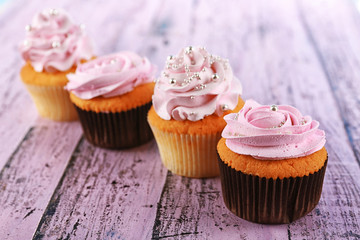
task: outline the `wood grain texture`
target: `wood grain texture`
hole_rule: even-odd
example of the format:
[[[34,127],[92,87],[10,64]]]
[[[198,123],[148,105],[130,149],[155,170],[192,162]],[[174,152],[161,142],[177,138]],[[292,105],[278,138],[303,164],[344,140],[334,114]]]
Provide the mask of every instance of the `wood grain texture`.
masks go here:
[[[244,95],[264,103],[290,104],[299,108],[303,113],[311,115],[321,122],[321,128],[326,130],[328,142],[327,147],[329,151],[329,165],[326,176],[322,198],[320,203],[315,210],[307,216],[289,225],[277,226],[282,234],[287,233],[289,238],[297,239],[302,238],[323,237],[333,239],[344,237],[357,236],[359,229],[359,202],[360,192],[358,180],[359,176],[359,168],[348,140],[336,102],[333,97],[330,85],[312,43],[308,40],[307,35],[297,14],[297,4],[293,1],[260,1],[251,3],[247,2],[223,3],[212,2],[212,9],[206,14],[195,14],[200,20],[196,19],[197,27],[195,33],[205,28],[208,21],[220,9],[237,8],[236,15],[228,16],[233,22],[233,28],[226,24],[227,19],[217,18],[212,26],[217,35],[221,35],[223,29],[216,29],[215,26],[227,26],[227,32],[237,32],[237,35],[223,39],[222,45],[212,45],[208,47],[215,51],[229,54],[231,63],[244,86]],[[173,209],[166,207],[173,204],[168,202],[157,218],[157,236],[177,236],[187,232],[207,233],[211,236],[222,236],[217,234],[214,228],[207,228],[196,221],[191,211],[181,218],[194,220],[187,225],[192,226],[192,231],[186,231],[171,225],[180,217],[173,214]],[[181,196],[184,201],[176,202],[176,206],[182,206],[186,209],[188,198],[194,198],[194,194],[188,193],[188,196]],[[223,209],[218,209],[213,216],[225,220]],[[166,191],[162,199],[173,198],[178,201],[176,197],[172,197],[175,191]],[[256,239],[261,239],[265,236],[275,238],[280,235],[262,235],[261,230]],[[236,235],[236,231],[232,227],[230,233],[226,231],[227,237]],[[209,208],[200,209],[198,215],[209,212]],[[181,186],[181,180],[177,179],[172,185]],[[346,200],[348,204],[346,208],[340,203]],[[196,189],[195,182],[187,188]],[[244,231],[244,237],[248,237],[249,231]],[[240,224],[237,229],[243,229],[244,224]],[[237,30],[238,25],[242,25],[242,30]],[[340,220],[335,216],[344,216]],[[192,201],[199,201],[199,196]],[[212,216],[207,219],[212,220]]]
[[[314,47],[328,79],[338,107],[339,108],[342,121],[349,137],[349,141],[353,148],[358,162],[360,165],[360,120],[360,88],[360,31],[359,27],[360,21],[360,16],[352,1],[343,1],[333,0],[331,1],[299,1],[298,5],[298,9],[302,22],[310,40]]]
[[[153,229],[152,239],[248,239],[272,239],[268,237],[275,237],[278,239],[287,239],[288,235],[286,225],[263,225],[248,222],[239,218],[230,212],[225,206],[222,198],[220,180],[219,178],[203,179],[192,179],[178,176],[168,172],[165,185],[158,205],[156,218]]]
[[[21,42],[21,38],[24,33],[24,18],[18,17],[23,15],[31,18],[31,13],[29,13],[19,5],[15,4],[11,4],[7,10],[0,15],[0,26],[1,32],[0,36],[1,50],[0,67],[2,88],[0,88],[0,117],[1,121],[0,128],[0,134],[2,142],[6,142],[6,144],[0,144],[0,169],[2,169],[8,159],[29,129],[33,125],[37,115],[35,108],[31,101],[30,97],[26,92],[25,88],[22,84],[19,77],[20,67],[22,66],[23,62],[17,49],[17,45]],[[14,24],[7,24],[9,20]],[[8,35],[12,36],[10,39]]]
[[[167,170],[160,163],[155,140],[140,147],[125,151],[113,151],[96,148],[84,140],[79,144],[63,177],[47,208],[36,232],[33,239],[148,239],[151,234],[156,212],[156,207],[161,191],[161,187],[164,183]]]
[[[71,155],[81,135],[81,130],[78,122],[70,123],[55,123],[45,120],[41,122],[39,121],[37,126],[30,129],[19,146],[9,159],[0,173],[0,235],[6,239],[28,239],[33,234],[50,199],[61,177]]]
[[[360,49],[359,14],[350,1],[332,0],[328,1],[296,0],[219,1],[213,0],[182,1],[170,0],[144,1],[109,1],[105,4],[98,0],[85,2],[72,0],[43,2],[39,0],[29,1],[12,1],[0,14],[0,51],[5,57],[0,58],[0,71],[2,75],[2,87],[0,91],[0,191],[0,239],[107,239],[360,239],[360,206],[359,131],[360,100],[359,67]],[[23,28],[37,11],[48,7],[61,7],[66,9],[77,23],[85,23],[87,32],[94,41],[97,55],[130,49],[146,56],[162,70],[167,55],[174,54],[185,45],[204,45],[212,53],[228,58],[235,74],[243,84],[243,98],[253,98],[261,103],[291,104],[320,121],[322,129],[326,131],[329,160],[321,199],[317,207],[305,217],[287,225],[263,225],[247,222],[234,216],[223,204],[219,178],[205,179],[190,179],[173,175],[162,166],[155,142],[128,151],[111,151],[94,147],[81,138],[80,123],[56,123],[38,118],[33,104],[18,76],[22,61],[16,46],[24,37]]]

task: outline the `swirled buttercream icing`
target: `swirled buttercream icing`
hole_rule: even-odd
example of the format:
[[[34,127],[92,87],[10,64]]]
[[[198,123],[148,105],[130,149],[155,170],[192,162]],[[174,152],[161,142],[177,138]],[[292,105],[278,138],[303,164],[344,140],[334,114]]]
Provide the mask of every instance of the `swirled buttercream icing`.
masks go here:
[[[234,77],[232,70],[227,60],[219,57],[211,55],[203,47],[188,47],[183,49],[175,56],[169,56],[166,62],[166,66],[156,83],[153,98],[153,105],[156,112],[160,117],[166,120],[174,119],[177,120],[183,120],[198,121],[209,115],[216,114],[221,117],[224,111],[234,109],[238,102],[238,98],[242,91],[242,87],[239,80]]]
[[[250,155],[257,159],[270,160],[276,160],[301,157],[309,155],[321,149],[325,144],[325,135],[324,131],[318,129],[320,123],[314,120],[309,116],[304,116],[294,107],[283,105],[261,105],[253,100],[248,100],[242,109],[237,113],[228,114],[224,118],[227,124],[222,133],[222,137],[226,139],[226,144],[229,149],[239,154],[246,155]]]
[[[35,71],[40,72],[44,71],[48,72],[65,71],[71,68],[75,63],[78,64],[81,59],[90,59],[92,56],[92,49],[91,42],[85,34],[82,27],[73,23],[67,13],[62,10],[52,9],[48,9],[36,14],[33,19],[31,25],[26,26],[27,33],[26,38],[20,48],[23,59],[30,62]]]
[[[153,81],[153,76],[155,69],[154,65],[151,64],[148,59],[131,52],[120,52],[117,53],[101,57],[87,62],[78,66],[75,73],[67,75],[69,82],[65,88],[77,96],[82,99],[91,99],[100,96],[107,98],[121,95],[131,91],[137,86],[143,84],[148,83]]]

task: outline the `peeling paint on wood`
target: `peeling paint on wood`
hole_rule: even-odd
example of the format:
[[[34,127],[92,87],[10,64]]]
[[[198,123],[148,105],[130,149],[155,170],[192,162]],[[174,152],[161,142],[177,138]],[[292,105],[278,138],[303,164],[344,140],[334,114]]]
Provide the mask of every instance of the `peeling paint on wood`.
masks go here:
[[[73,1],[44,3],[39,0],[29,1],[20,0],[11,3],[0,15],[0,50],[5,57],[0,58],[0,71],[3,77],[0,94],[0,239],[235,239],[360,239],[360,170],[359,166],[360,106],[359,62],[360,58],[360,15],[350,1],[333,0],[247,1],[182,1],[169,0],[120,2],[111,0],[106,3]],[[320,121],[327,134],[327,145],[329,160],[321,199],[317,207],[305,217],[286,225],[264,225],[251,223],[235,217],[223,204],[219,178],[203,179],[190,179],[173,175],[162,166],[155,141],[134,149],[123,151],[112,151],[94,147],[81,137],[80,123],[55,123],[38,117],[34,106],[20,80],[18,74],[23,63],[17,50],[17,45],[24,37],[23,27],[28,24],[34,13],[47,6],[66,8],[76,21],[85,24],[87,31],[96,44],[96,54],[101,54],[124,50],[132,50],[147,56],[161,70],[167,55],[174,54],[185,45],[205,45],[210,52],[228,58],[235,74],[243,84],[243,98],[253,98],[262,103],[291,104]]]
[[[76,236],[85,236],[90,239],[105,239],[110,236],[115,239],[140,239],[151,235],[153,222],[156,214],[156,207],[161,191],[161,187],[165,179],[166,171],[161,164],[155,142],[153,141],[140,147],[125,151],[112,151],[96,148],[85,141],[82,141],[73,156],[43,216],[35,235],[33,239],[71,239]]]
[[[10,239],[28,239],[35,231],[37,225],[50,199],[57,184],[61,177],[76,144],[81,134],[80,124],[76,122],[72,123],[56,123],[45,120],[37,122],[38,126],[31,128],[19,146],[9,159],[0,173],[0,235]]]

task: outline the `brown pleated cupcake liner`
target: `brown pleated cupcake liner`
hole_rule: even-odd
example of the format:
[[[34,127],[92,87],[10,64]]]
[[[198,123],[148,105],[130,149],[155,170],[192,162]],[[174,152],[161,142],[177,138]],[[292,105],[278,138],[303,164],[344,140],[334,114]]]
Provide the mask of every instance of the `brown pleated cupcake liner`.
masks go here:
[[[102,112],[98,113],[81,109],[75,105],[84,133],[86,139],[94,145],[105,148],[116,149],[124,149],[139,146],[149,141],[153,138],[153,135],[147,121],[147,113],[152,104],[151,101],[149,103],[126,111],[115,113],[106,113]]]
[[[153,125],[151,127],[155,137],[163,164],[167,168],[173,173],[182,176],[194,178],[201,178],[214,177],[219,175],[219,170],[217,162],[216,146],[221,136],[221,132],[213,134],[194,135],[186,134],[182,134],[162,131]]]
[[[24,83],[34,102],[38,111],[41,116],[47,118],[57,121],[72,121],[78,119],[77,114],[74,107],[69,98],[69,93],[65,90],[63,86],[40,86],[28,84]]]
[[[324,177],[327,164],[327,160],[322,168],[313,174],[302,177],[293,177],[281,179],[269,179],[242,173],[241,171],[237,171],[226,164],[218,157],[223,197],[226,207],[233,213],[239,217],[246,220],[257,223],[270,224],[279,224],[290,223],[304,216],[315,208],[319,201],[321,195]]]

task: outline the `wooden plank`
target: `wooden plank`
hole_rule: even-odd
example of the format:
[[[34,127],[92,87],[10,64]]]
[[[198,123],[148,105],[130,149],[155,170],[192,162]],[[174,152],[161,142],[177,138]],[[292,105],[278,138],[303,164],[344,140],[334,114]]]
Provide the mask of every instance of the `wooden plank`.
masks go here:
[[[151,4],[132,1],[119,7],[117,1],[109,2],[93,17],[96,2],[85,4],[75,1],[67,1],[60,3],[84,23],[97,44],[98,53],[107,53],[124,49],[134,50],[147,55],[161,69],[168,54],[173,54],[186,45],[206,45],[211,52],[229,58],[236,75],[243,81],[245,98],[251,97],[263,103],[285,103],[297,106],[303,113],[310,114],[320,121],[327,133],[329,154],[330,158],[321,201],[314,211],[304,218],[290,225],[268,226],[249,223],[235,217],[222,204],[219,178],[202,180],[181,178],[165,172],[161,165],[154,142],[140,148],[138,154],[132,151],[116,152],[97,149],[82,141],[76,151],[46,210],[45,208],[81,133],[79,126],[67,127],[39,119],[23,141],[19,143],[36,118],[28,97],[19,81],[13,80],[18,71],[12,69],[21,65],[14,44],[2,36],[12,36],[20,41],[24,34],[13,26],[24,26],[38,7],[39,2],[27,3],[27,8],[22,8],[23,1],[0,17],[0,28],[8,34],[0,35],[0,42],[6,46],[8,59],[0,64],[0,71],[5,72],[6,86],[0,89],[0,99],[6,102],[0,110],[1,117],[0,134],[3,133],[0,146],[8,146],[0,150],[0,165],[9,162],[0,174],[1,184],[0,235],[6,238],[28,239],[32,235],[41,216],[45,212],[34,238],[95,238],[182,238],[186,239],[215,237],[220,239],[239,238],[260,239],[267,238],[292,239],[313,238],[355,238],[359,236],[359,168],[351,147],[357,149],[357,125],[349,120],[358,118],[357,111],[348,113],[348,106],[357,109],[354,100],[358,94],[356,86],[357,72],[356,66],[358,55],[357,36],[352,27],[344,28],[346,38],[341,37],[343,26],[356,26],[357,16],[350,7],[339,2],[328,10],[338,18],[345,18],[340,21],[328,19],[333,15],[317,17],[315,13],[322,7],[308,0],[297,5],[293,1],[233,2],[200,1],[181,3],[164,1],[156,4]],[[349,143],[340,115],[345,119],[348,132],[356,140]],[[344,74],[346,79],[346,87],[341,85],[345,82],[333,83],[336,79],[341,79]],[[60,171],[55,167],[48,170],[46,164],[49,159]],[[53,139],[63,131],[72,138],[61,137]],[[324,42],[327,38],[336,40],[334,46]],[[10,17],[16,23],[7,25],[5,21]],[[315,27],[316,20],[320,22],[322,30]],[[298,6],[303,9],[298,19]],[[349,64],[339,65],[339,59]],[[339,106],[330,91],[334,91]],[[60,152],[58,156],[52,156],[52,152]]]
[[[17,149],[8,160],[5,166],[0,173],[0,236],[6,239],[30,239],[34,233],[44,211],[61,177],[71,155],[82,133],[80,126],[78,122],[68,123],[57,123],[44,120],[37,122],[37,126],[30,129]]]
[[[153,63],[157,65],[158,69],[157,73],[159,75],[165,65],[166,57],[170,55],[175,55],[184,47],[193,44],[193,37],[191,15],[192,17],[194,4],[190,1],[162,0],[156,10],[156,12],[149,21],[147,28],[142,27],[139,31],[128,29],[127,33],[131,32],[131,35],[125,34],[130,37],[126,41],[131,42],[137,41],[138,37],[134,35],[134,33],[145,34],[145,38],[141,38],[137,45],[141,46],[141,53],[148,57]],[[128,44],[127,44],[130,48],[132,47]]]
[[[332,91],[336,100],[335,105],[339,110],[339,119],[341,119],[349,139],[341,139],[345,142],[349,142],[353,149],[358,163],[360,163],[360,126],[358,120],[360,117],[360,86],[359,82],[360,72],[359,68],[360,54],[360,48],[359,44],[360,36],[360,32],[358,28],[360,21],[360,16],[352,2],[348,1],[333,1],[299,1],[298,6],[300,18],[310,41],[313,45],[318,58],[324,69]],[[342,211],[334,211],[326,213],[320,211],[314,216],[315,224],[306,223],[307,227],[313,228],[323,224],[332,230],[322,232],[322,238],[340,238],[355,239],[360,238],[360,201],[358,195],[360,191],[358,173],[351,173],[350,169],[358,172],[358,167],[348,161],[349,157],[341,152],[336,151],[335,154],[347,165],[338,164],[328,167],[334,167],[334,174],[329,177],[332,187],[330,196],[339,195],[343,196],[341,199],[337,198],[330,198],[328,202],[322,201],[319,204],[324,205],[324,209],[335,206]],[[334,221],[328,221],[322,215],[328,215],[326,216]],[[350,185],[351,181],[357,183],[356,185]],[[308,234],[308,231],[304,231],[303,234]],[[339,143],[339,147],[345,145]],[[293,237],[300,237],[294,234]],[[348,194],[352,192],[356,194]]]
[[[162,166],[155,142],[149,145],[127,151],[111,151],[94,148],[84,142],[80,146],[64,176],[49,204],[35,235],[34,239],[70,238],[75,237],[82,239],[102,238],[145,239],[151,238],[157,205],[167,173],[166,169]],[[142,9],[124,5],[123,15],[113,12],[109,6],[106,19],[111,19],[109,25],[114,26],[104,29],[112,36],[109,41],[109,46],[103,45],[103,49],[117,51],[121,48],[128,49],[147,55],[152,62],[160,66],[164,65],[166,56],[174,52],[167,52],[167,48],[177,48],[173,51],[178,51],[183,46],[182,39],[175,35],[171,35],[166,31],[178,31],[186,36],[188,30],[181,25],[176,25],[182,18],[182,14],[177,14],[177,23],[167,18],[163,19],[159,17],[157,13],[171,11],[170,17],[181,8],[185,12],[190,10],[190,4],[177,3],[178,8],[174,8],[175,1],[160,2],[146,5]],[[128,24],[129,18],[133,21],[132,26]],[[114,27],[120,31],[112,33]],[[71,209],[77,209],[77,214],[73,213]],[[100,17],[99,22],[107,21]],[[118,22],[124,22],[117,27]]]
[[[59,7],[67,10],[74,20],[74,22],[83,23],[87,26],[87,31],[96,44],[100,43],[100,48],[95,44],[95,50],[97,54],[101,54],[107,49],[106,46],[115,46],[110,42],[111,38],[110,34],[116,34],[116,40],[121,37],[115,27],[121,22],[126,25],[125,16],[130,16],[118,10],[118,16],[114,11],[114,15],[119,17],[112,20],[108,20],[107,12],[111,9],[118,9],[118,2],[114,1],[103,5],[108,11],[100,11],[96,14],[96,18],[91,17],[94,13],[96,3],[86,4],[76,1],[62,1],[58,3],[46,4],[37,0],[29,2],[23,1],[10,2],[2,11],[0,18],[0,26],[1,30],[0,39],[1,52],[4,57],[0,58],[0,71],[2,74],[2,86],[0,89],[0,117],[1,121],[0,128],[0,170],[5,165],[7,160],[19,144],[30,127],[34,126],[38,114],[32,101],[21,81],[19,75],[20,70],[24,62],[21,58],[17,45],[21,44],[25,36],[25,25],[30,23],[34,15],[41,10],[52,7]],[[138,8],[139,4],[132,1],[122,7],[124,12]],[[109,29],[105,29],[108,36],[106,38],[101,30],[104,29],[104,25]]]
[[[37,113],[35,107],[21,82],[19,75],[20,69],[23,63],[20,56],[17,46],[21,41],[25,34],[24,24],[24,18],[28,17],[31,18],[29,9],[23,8],[21,0],[7,4],[9,5],[5,8],[0,16],[0,26],[1,30],[0,39],[1,52],[3,57],[0,58],[0,67],[2,87],[0,89],[0,117],[1,121],[0,128],[0,170],[5,165],[7,160],[19,144],[26,133],[33,124],[37,117]],[[11,18],[11,24],[8,24],[10,20]]]
[[[354,150],[358,162],[360,165],[360,122],[356,120],[360,119],[360,65],[360,47],[359,43],[360,39],[360,32],[359,28],[360,20],[360,14],[354,5],[354,1],[343,1],[333,0],[331,1],[299,1],[299,11],[304,28],[307,30],[308,37],[312,43],[323,66],[336,100],[336,104],[339,108],[341,118],[344,122],[344,126],[349,136],[349,140]]]
[[[334,98],[325,73],[300,20],[297,16],[297,6],[294,1],[252,1],[211,3],[200,1],[192,23],[196,26],[193,32],[197,42],[206,42],[209,49],[229,58],[236,74],[243,83],[245,98],[253,98],[262,103],[290,104],[296,106],[305,114],[309,114],[321,122],[321,128],[327,132],[327,148],[329,152],[329,162],[321,200],[316,209],[305,217],[289,225],[269,226],[252,224],[238,219],[228,219],[233,216],[224,207],[216,193],[220,190],[218,179],[206,180],[188,180],[169,174],[167,179],[160,202],[157,216],[154,227],[154,237],[180,236],[186,239],[207,236],[215,236],[219,239],[227,239],[238,237],[241,232],[241,237],[250,239],[277,238],[282,239],[286,238],[293,239],[319,237],[340,238],[358,232],[360,211],[359,200],[360,195],[359,168],[349,142]],[[205,202],[199,193],[201,188],[212,190],[207,203],[200,206],[199,202]],[[202,29],[207,29],[207,25],[211,25],[212,35]],[[219,17],[218,11],[226,12],[226,17]],[[217,222],[228,222],[229,226],[220,226]],[[192,210],[189,206],[196,206]],[[173,189],[182,189],[179,192]]]
[[[140,147],[124,151],[113,151],[97,148],[91,145],[86,141],[82,141],[74,155],[61,181],[46,210],[33,239],[105,239],[109,238],[120,239],[148,239],[151,234],[156,212],[156,205],[158,201],[167,171],[161,164],[155,140]]]
[[[153,228],[152,239],[270,239],[270,236],[280,239],[287,239],[288,234],[286,230],[286,226],[278,225],[263,225],[248,222],[237,217],[229,211],[228,211],[223,202],[219,178],[203,179],[192,179],[175,175],[169,172],[167,176],[166,181],[157,210],[156,219]]]
[[[2,86],[0,89],[0,117],[1,121],[0,128],[0,169],[2,169],[8,159],[18,146],[29,129],[36,124],[35,122],[38,116],[35,106],[20,79],[19,74],[20,70],[24,63],[20,55],[18,47],[24,39],[25,35],[25,25],[30,23],[33,17],[37,12],[50,7],[54,7],[39,1],[35,0],[30,2],[22,1],[10,2],[2,11],[0,18],[0,26],[1,30],[0,39],[1,52],[3,57],[0,60],[0,71],[2,74]],[[63,1],[57,7],[66,7],[78,23],[85,22],[89,17],[91,11],[93,11],[93,5],[87,4],[82,4],[81,8],[84,14],[77,14],[77,10],[68,6],[74,1]],[[104,39],[100,34],[93,34],[98,38]],[[74,2],[78,7],[79,10],[80,2]],[[92,22],[97,22],[94,18]]]

